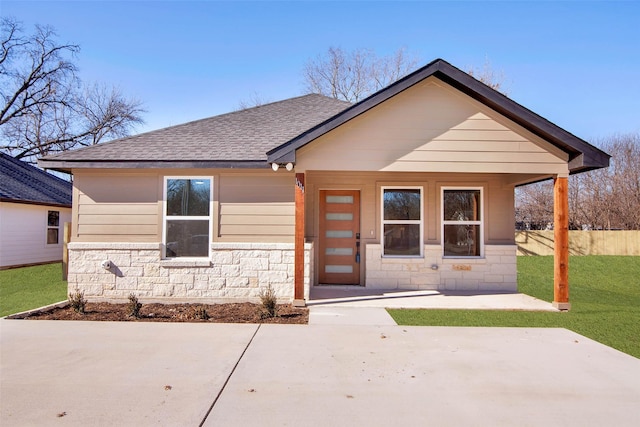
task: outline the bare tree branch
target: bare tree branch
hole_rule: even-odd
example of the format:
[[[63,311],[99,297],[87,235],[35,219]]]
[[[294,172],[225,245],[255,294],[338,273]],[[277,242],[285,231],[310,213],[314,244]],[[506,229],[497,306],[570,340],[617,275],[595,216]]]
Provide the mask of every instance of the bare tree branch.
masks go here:
[[[269,99],[265,98],[256,92],[253,92],[251,96],[250,96],[248,100],[240,100],[238,106],[238,110],[242,110],[263,105],[271,102]]]
[[[96,144],[108,137],[121,137],[127,135],[133,126],[143,122],[141,115],[144,111],[139,101],[127,99],[117,90],[95,85],[83,89],[73,59],[79,51],[79,45],[57,43],[55,31],[48,27],[36,26],[33,35],[25,35],[21,24],[11,18],[3,18],[0,24],[0,98],[0,149],[15,157],[30,160],[42,156],[83,146]]]
[[[354,102],[358,102],[376,91],[381,89],[414,69],[417,63],[417,59],[408,57],[402,47],[392,55],[387,57],[378,57],[371,49],[356,49],[350,52],[346,52],[339,47],[330,47],[325,55],[320,55],[314,59],[307,61],[303,73],[306,89],[310,93],[318,93],[338,99]]]
[[[615,135],[597,142],[602,149],[612,155],[609,168],[600,169],[571,176],[569,180],[570,229],[585,229],[606,230],[615,229],[640,230],[640,133],[622,135]],[[516,192],[516,221],[533,229],[544,228],[553,222],[553,189],[550,181],[521,187]]]
[[[470,67],[467,72],[470,75],[495,90],[507,95],[507,91],[504,85],[504,81],[505,77],[503,71],[497,72],[495,71],[490,61],[487,56],[482,68],[474,67]]]

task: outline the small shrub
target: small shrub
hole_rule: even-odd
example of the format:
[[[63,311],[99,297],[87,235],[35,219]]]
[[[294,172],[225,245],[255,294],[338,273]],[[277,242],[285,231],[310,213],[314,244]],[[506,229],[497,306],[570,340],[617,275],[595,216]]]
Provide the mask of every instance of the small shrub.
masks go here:
[[[76,288],[75,292],[69,294],[69,302],[74,311],[81,314],[85,314],[85,312],[87,301],[84,297],[84,291],[80,291]]]
[[[260,293],[260,298],[262,306],[262,316],[270,318],[277,317],[277,298],[275,290],[270,285],[266,288],[263,288]]]
[[[207,320],[211,317],[210,316],[207,311],[206,307],[202,306],[198,306],[200,307],[195,308],[193,312],[193,318],[196,319],[203,320]]]
[[[137,297],[135,294],[131,293],[128,298],[129,302],[127,306],[129,311],[129,316],[137,319],[141,317],[140,310],[143,304],[139,302]]]

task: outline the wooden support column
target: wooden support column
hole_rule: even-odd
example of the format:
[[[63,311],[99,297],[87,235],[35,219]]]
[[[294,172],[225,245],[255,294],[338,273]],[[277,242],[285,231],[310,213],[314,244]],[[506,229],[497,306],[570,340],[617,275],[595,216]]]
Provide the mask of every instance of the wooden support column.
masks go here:
[[[69,253],[68,249],[68,245],[71,239],[71,222],[65,222],[63,230],[63,243],[62,266],[62,280],[67,282],[68,276],[68,266],[69,262],[68,257]]]
[[[568,235],[569,221],[568,186],[568,177],[556,177],[554,180],[554,298],[553,305],[560,310],[570,310],[569,295],[569,233]]]
[[[304,192],[305,178],[304,173],[296,173],[295,177],[296,181],[295,192],[295,227],[294,250],[294,296],[293,305],[297,307],[302,307],[306,306],[304,295],[304,276],[305,242],[304,238],[305,228],[305,197]]]

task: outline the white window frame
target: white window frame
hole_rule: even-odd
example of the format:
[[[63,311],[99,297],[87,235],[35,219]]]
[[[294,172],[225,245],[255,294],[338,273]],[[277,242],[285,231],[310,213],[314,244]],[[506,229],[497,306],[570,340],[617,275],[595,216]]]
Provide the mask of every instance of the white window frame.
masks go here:
[[[484,258],[484,223],[485,219],[484,204],[484,187],[464,186],[447,186],[441,188],[441,211],[440,215],[441,223],[441,240],[442,254],[443,258],[448,259],[464,258],[471,259]],[[444,195],[446,190],[463,191],[480,191],[480,205],[479,210],[480,220],[474,221],[445,221],[444,216],[444,212],[445,208],[444,203]],[[480,255],[466,256],[459,255],[455,256],[449,255],[445,255],[445,225],[479,225]]]
[[[45,242],[46,246],[55,246],[60,245],[60,239],[61,235],[60,230],[61,214],[61,210],[47,209],[46,222]],[[49,225],[49,212],[58,212],[58,226],[53,226]],[[57,243],[49,243],[48,238],[49,229],[53,229],[57,230]]]
[[[381,224],[380,235],[381,253],[383,258],[420,258],[424,257],[424,186],[396,185],[393,186],[381,186],[380,195],[380,214]],[[420,253],[417,255],[385,255],[384,241],[385,243],[384,226],[388,224],[419,224],[420,228],[420,240],[419,247]],[[420,220],[384,220],[384,194],[385,190],[420,190]]]
[[[213,202],[214,180],[214,176],[189,176],[164,176],[163,184],[162,207],[162,259],[187,260],[191,259],[200,260],[211,257],[211,243],[213,234]],[[209,238],[207,244],[207,257],[167,257],[166,253],[167,235],[167,221],[172,219],[179,220],[202,220],[206,218],[209,222]],[[167,216],[167,189],[168,181],[173,179],[186,180],[210,180],[209,197],[209,214],[207,217],[203,216]]]

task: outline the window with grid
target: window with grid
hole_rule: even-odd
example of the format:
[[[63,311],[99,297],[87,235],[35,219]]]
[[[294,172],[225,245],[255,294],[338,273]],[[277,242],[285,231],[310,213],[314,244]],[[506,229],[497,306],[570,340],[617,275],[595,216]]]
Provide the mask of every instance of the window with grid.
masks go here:
[[[163,245],[165,258],[192,257],[208,257],[211,239],[212,218],[212,177],[166,177],[165,181],[164,198],[164,220]]]
[[[422,256],[423,238],[423,187],[382,187],[382,252],[384,256]]]
[[[442,209],[443,215],[442,219],[443,253],[444,257],[482,257],[482,232],[483,228],[482,203],[482,189],[466,189],[450,188],[442,191]]]

